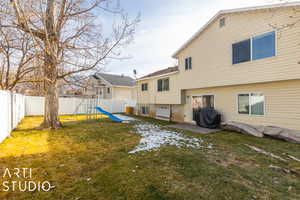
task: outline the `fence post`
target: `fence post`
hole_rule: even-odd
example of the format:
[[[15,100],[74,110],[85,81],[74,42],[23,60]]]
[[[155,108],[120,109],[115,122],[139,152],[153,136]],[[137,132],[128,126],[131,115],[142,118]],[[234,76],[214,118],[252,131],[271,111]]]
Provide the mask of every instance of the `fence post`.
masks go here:
[[[11,120],[10,127],[11,125],[10,130],[11,130],[8,136],[10,137],[11,135],[11,131],[13,130],[14,122],[14,108],[13,101],[14,103],[13,97],[13,93],[11,92],[9,92],[10,96],[10,114]]]

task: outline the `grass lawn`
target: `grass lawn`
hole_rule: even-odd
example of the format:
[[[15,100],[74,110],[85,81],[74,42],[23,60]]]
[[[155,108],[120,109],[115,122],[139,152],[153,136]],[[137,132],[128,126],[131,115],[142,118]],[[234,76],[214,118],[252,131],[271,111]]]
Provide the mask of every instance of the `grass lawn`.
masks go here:
[[[0,199],[40,199],[114,200],[162,200],[166,199],[170,200],[229,199],[237,200],[250,199],[300,199],[300,176],[269,168],[270,165],[291,169],[300,175],[300,164],[287,158],[284,153],[300,158],[300,146],[276,140],[263,138],[263,139],[235,133],[225,132],[208,135],[201,135],[189,132],[179,131],[186,135],[203,139],[207,143],[213,143],[213,149],[206,148],[196,149],[183,148],[179,149],[173,146],[164,146],[159,151],[145,152],[139,152],[135,154],[128,154],[139,142],[140,136],[133,134],[133,124],[119,124],[106,119],[90,121],[84,121],[85,117],[62,116],[64,128],[57,130],[39,130],[33,129],[40,124],[42,117],[27,117],[13,133],[11,138],[0,144],[0,190],[4,180],[27,181],[23,178],[17,179],[2,178],[3,170],[7,168],[33,168],[32,181],[50,181],[55,187],[49,192],[8,192],[0,191]],[[285,162],[260,154],[248,148],[244,144],[252,145],[281,156],[288,160]],[[167,123],[141,117],[142,120],[162,125]]]

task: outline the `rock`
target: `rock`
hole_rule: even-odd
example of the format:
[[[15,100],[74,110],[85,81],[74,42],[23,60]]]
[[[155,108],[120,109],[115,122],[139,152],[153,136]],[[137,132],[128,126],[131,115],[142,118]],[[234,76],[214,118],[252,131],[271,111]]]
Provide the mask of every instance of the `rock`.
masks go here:
[[[271,137],[293,143],[300,144],[300,131],[282,128],[274,126],[255,126],[243,123],[237,122],[230,122],[223,124],[223,126],[224,130],[233,131],[251,135],[258,137],[262,137],[266,136]]]
[[[252,135],[258,137],[262,137],[264,136],[263,133],[259,132],[255,127],[250,125],[238,122],[229,122],[225,124],[224,129],[224,130],[240,132],[241,133]]]
[[[264,129],[263,133],[264,135],[279,139],[285,140],[285,141],[293,143],[300,144],[300,130],[299,132],[294,130],[286,129],[278,127],[268,126]]]

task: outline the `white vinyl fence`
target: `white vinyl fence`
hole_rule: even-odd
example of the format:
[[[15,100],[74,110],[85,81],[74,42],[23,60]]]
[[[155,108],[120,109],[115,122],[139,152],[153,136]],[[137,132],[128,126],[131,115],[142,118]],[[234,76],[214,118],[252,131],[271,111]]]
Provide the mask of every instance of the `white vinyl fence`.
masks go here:
[[[10,134],[13,129],[17,127],[18,123],[24,118],[25,114],[25,97],[22,95],[13,93],[6,91],[1,91],[0,89],[0,143]]]
[[[59,115],[67,115],[82,114],[86,114],[87,112],[87,108],[96,107],[94,106],[99,106],[105,110],[112,113],[120,113],[125,112],[126,107],[129,106],[133,106],[133,107],[137,104],[133,101],[123,100],[115,100],[99,99],[95,102],[90,100],[91,99],[82,98],[69,97],[65,98],[59,98]],[[44,97],[36,97],[26,96],[25,106],[26,108],[26,116],[34,116],[43,115],[44,113]]]
[[[0,90],[0,143],[9,136],[12,130],[17,127],[18,123],[26,116],[38,116],[44,114],[44,97],[38,97],[24,96],[22,95]],[[132,101],[112,100],[97,99],[96,101],[90,99],[82,98],[59,98],[59,115],[87,114],[88,108],[93,109],[93,107],[98,106],[109,112],[114,113],[118,113],[125,112],[126,106],[131,106],[135,107],[136,103]]]

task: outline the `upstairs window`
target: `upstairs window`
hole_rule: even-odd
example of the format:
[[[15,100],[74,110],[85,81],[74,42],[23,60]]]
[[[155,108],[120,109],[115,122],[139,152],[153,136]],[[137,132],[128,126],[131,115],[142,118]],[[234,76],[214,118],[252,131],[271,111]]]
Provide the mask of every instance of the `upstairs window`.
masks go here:
[[[147,91],[148,89],[148,83],[143,83],[141,86],[141,90],[143,91]]]
[[[225,18],[221,18],[219,22],[219,27],[221,28],[225,26],[226,25],[226,21]]]
[[[251,40],[249,39],[233,44],[232,46],[233,54],[233,64],[236,64],[244,62],[250,61],[251,57]]]
[[[264,34],[253,38],[252,41],[252,56],[253,60],[256,60],[271,57],[275,56],[275,32],[271,32],[271,33]]]
[[[192,68],[192,57],[187,57],[189,58],[185,58],[185,70],[191,70]]]
[[[276,35],[275,31],[272,32],[264,34],[236,43],[232,45],[232,51],[233,59],[231,63],[236,64],[249,61],[252,60],[252,61],[266,58],[275,56],[276,54]]]
[[[164,78],[166,79],[159,79],[157,82],[157,88],[158,86],[157,91],[160,92],[165,91],[169,91],[169,78]]]

